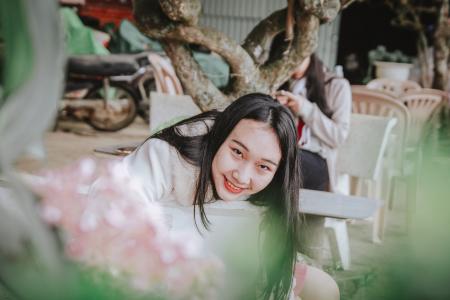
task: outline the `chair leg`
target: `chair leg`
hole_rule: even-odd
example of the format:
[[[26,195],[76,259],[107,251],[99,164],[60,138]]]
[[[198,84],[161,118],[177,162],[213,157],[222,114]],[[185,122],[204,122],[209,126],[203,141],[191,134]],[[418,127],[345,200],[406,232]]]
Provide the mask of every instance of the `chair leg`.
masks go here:
[[[387,208],[385,204],[383,203],[378,209],[375,215],[373,226],[373,230],[372,241],[375,243],[381,243],[384,237],[386,218],[386,212]]]
[[[372,241],[375,243],[381,243],[383,237],[385,225],[386,211],[386,205],[382,202],[380,206],[376,212],[373,220],[372,235]],[[370,182],[368,186],[368,194],[372,196],[376,201],[381,201],[381,194],[380,185]]]
[[[395,197],[396,197],[396,190],[398,187],[397,177],[396,176],[392,176],[389,181],[388,186],[389,184],[389,187],[387,191],[387,198],[389,202],[389,207],[388,205],[389,210],[392,210]]]
[[[334,263],[341,266],[345,270],[349,270],[351,265],[351,261],[349,240],[347,228],[346,220],[330,218],[325,218],[325,228],[329,230],[327,230],[329,241]]]

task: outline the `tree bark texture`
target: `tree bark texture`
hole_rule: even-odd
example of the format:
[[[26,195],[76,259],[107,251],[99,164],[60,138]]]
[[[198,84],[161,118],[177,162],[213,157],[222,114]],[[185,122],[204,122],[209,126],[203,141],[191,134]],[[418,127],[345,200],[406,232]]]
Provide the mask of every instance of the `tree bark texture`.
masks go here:
[[[420,79],[422,87],[427,88],[431,87],[432,80],[430,72],[431,66],[430,66],[428,41],[427,40],[424,32],[419,30],[418,34],[417,45],[418,58],[420,70]]]
[[[275,91],[282,83],[286,81],[297,65],[314,52],[317,46],[319,24],[334,20],[342,5],[348,6],[354,0],[289,0],[291,10],[289,23],[287,8],[274,12],[256,25],[246,38],[242,46],[224,34],[216,30],[199,26],[197,24],[201,8],[200,0],[134,0],[134,13],[137,24],[143,33],[161,42],[166,53],[172,61],[176,72],[187,94],[191,95],[196,104],[204,111],[215,108],[222,109],[238,97],[251,92],[258,92],[269,93]],[[231,70],[229,84],[223,91],[218,89],[207,77],[194,59],[189,44],[201,45],[220,55],[229,65]],[[284,31],[290,34],[291,40],[287,40],[288,47],[282,56],[276,59],[268,57],[266,49],[276,35]]]
[[[421,83],[423,87],[430,87],[445,90],[448,77],[448,64],[450,40],[449,17],[448,19],[449,7],[449,0],[431,0],[424,2],[408,0],[385,0],[385,4],[393,11],[397,14],[394,23],[397,26],[412,30],[417,33],[417,47],[418,59],[421,72]],[[428,25],[423,22],[425,16],[429,18],[436,19],[435,23],[430,25],[435,28],[430,41],[427,38],[427,29]],[[433,60],[433,71],[429,58],[429,46],[431,43],[434,47]]]
[[[437,27],[434,38],[434,75],[432,87],[436,89],[446,90],[447,86],[448,78],[448,70],[449,48],[450,36],[449,15],[448,17],[449,9],[449,0],[443,0],[442,5],[440,9],[439,16],[437,20]]]

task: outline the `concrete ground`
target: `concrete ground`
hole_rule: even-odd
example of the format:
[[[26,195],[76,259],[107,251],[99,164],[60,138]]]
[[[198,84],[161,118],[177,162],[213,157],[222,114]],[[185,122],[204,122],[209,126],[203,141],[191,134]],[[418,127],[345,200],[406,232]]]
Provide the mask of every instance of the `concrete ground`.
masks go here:
[[[389,211],[386,235],[382,244],[374,244],[371,240],[371,223],[367,221],[349,222],[349,230],[352,259],[352,271],[341,271],[334,269],[328,269],[337,280],[341,286],[342,299],[374,299],[367,296],[371,289],[375,288],[382,289],[387,259],[399,254],[406,240],[405,202],[400,199],[394,205],[393,209]],[[142,141],[149,135],[148,125],[138,117],[131,126],[118,132],[108,133],[95,131],[83,123],[61,122],[57,131],[50,131],[45,134],[45,147],[47,151],[47,157],[45,161],[39,161],[29,158],[23,157],[17,164],[18,169],[29,172],[34,172],[42,168],[58,168],[85,156],[95,156],[101,158],[107,158],[112,156],[93,152],[94,148],[112,145]]]

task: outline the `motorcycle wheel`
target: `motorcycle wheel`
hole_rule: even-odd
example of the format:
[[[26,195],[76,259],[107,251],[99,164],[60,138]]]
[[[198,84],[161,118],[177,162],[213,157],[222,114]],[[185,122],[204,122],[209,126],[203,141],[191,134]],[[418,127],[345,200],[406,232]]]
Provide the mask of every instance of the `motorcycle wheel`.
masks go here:
[[[95,108],[94,110],[86,120],[88,124],[97,130],[102,131],[117,131],[126,127],[133,122],[137,114],[136,97],[131,89],[126,86],[116,83],[110,83],[109,92],[109,100],[100,108]],[[105,99],[105,92],[104,88],[101,84],[100,86],[95,87],[86,95],[85,99]]]

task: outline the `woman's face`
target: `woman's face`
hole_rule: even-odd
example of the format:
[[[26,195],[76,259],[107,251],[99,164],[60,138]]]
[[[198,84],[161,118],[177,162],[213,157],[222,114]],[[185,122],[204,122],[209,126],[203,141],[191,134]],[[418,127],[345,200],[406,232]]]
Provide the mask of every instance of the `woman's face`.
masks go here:
[[[297,66],[292,75],[292,78],[297,80],[303,78],[309,66],[311,59],[309,55],[307,58],[305,58],[301,64]]]
[[[248,119],[243,119],[237,124],[228,137],[221,146],[213,159],[212,168],[212,175],[215,188],[219,197],[224,200],[235,200],[243,196],[248,196],[256,193],[264,189],[272,180],[276,172],[282,156],[278,138],[275,132],[268,124]]]

